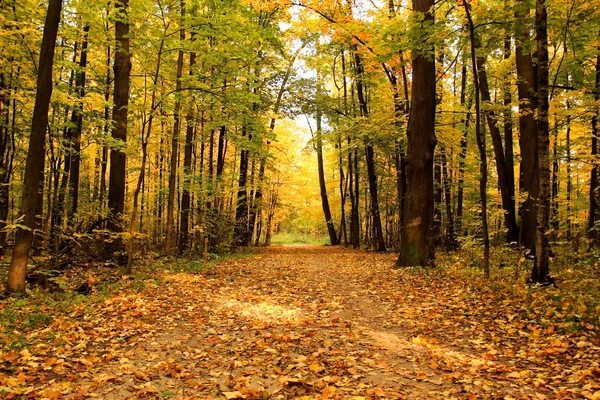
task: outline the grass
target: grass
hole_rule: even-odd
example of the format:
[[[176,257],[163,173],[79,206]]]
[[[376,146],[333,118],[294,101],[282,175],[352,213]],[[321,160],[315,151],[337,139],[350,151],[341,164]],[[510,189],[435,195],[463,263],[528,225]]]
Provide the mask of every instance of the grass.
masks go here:
[[[326,236],[322,236],[312,235],[300,233],[287,232],[285,233],[279,233],[273,236],[271,243],[274,245],[289,245],[293,244],[316,245],[324,245],[329,244],[329,238]]]

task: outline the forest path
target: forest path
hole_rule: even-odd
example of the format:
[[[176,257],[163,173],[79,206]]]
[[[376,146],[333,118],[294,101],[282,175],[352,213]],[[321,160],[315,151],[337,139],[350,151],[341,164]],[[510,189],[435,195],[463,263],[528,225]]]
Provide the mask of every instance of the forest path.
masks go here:
[[[106,399],[138,398],[259,399],[309,399],[554,398],[559,389],[562,398],[577,398],[582,386],[574,377],[579,368],[566,364],[554,365],[554,358],[531,358],[527,352],[536,338],[523,330],[515,333],[500,302],[480,311],[482,294],[439,273],[390,269],[396,257],[392,254],[377,254],[338,248],[298,246],[270,248],[248,258],[230,259],[198,274],[184,273],[167,274],[157,284],[132,293],[107,299],[100,307],[102,315],[89,326],[95,339],[87,342],[83,356],[69,363],[79,365],[82,372],[70,376],[52,373],[46,378],[53,384],[69,379],[69,398],[85,398],[93,394]]]

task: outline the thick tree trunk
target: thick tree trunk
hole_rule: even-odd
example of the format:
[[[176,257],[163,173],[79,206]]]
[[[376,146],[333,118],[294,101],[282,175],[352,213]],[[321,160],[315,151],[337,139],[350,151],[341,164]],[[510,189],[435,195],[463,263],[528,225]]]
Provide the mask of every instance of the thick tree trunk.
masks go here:
[[[114,70],[114,105],[112,114],[113,120],[112,137],[115,143],[110,152],[110,167],[108,197],[108,203],[109,219],[106,227],[112,232],[123,232],[122,218],[124,213],[126,178],[126,154],[125,149],[127,137],[127,126],[131,65],[128,13],[129,0],[122,0],[116,3],[118,17],[115,25],[117,48],[115,53]],[[123,250],[122,240],[117,240],[114,250]]]
[[[52,73],[57,34],[61,16],[62,0],[49,0],[40,52],[36,97],[33,114],[31,131],[25,167],[21,208],[22,223],[25,227],[18,227],[16,231],[15,244],[8,273],[7,291],[17,293],[25,293],[26,289],[25,281],[27,264],[35,227],[40,194],[40,175],[43,176],[45,157],[45,144],[49,105],[53,86]]]
[[[529,29],[526,22],[530,11],[526,9],[515,13],[515,27],[516,31],[515,38],[515,55],[517,74],[517,82],[519,102],[519,142],[521,154],[520,177],[520,191],[526,200],[520,205],[521,227],[521,245],[531,253],[535,254],[537,215],[537,201],[539,194],[539,173],[537,161],[537,130],[535,116],[537,107],[536,84],[537,80],[532,60],[531,52],[525,47],[529,41]],[[521,7],[525,5],[524,0],[519,0]]]
[[[404,217],[404,231],[397,266],[428,266],[433,265],[434,253],[430,240],[433,216],[433,171],[434,151],[436,143],[435,130],[435,115],[436,87],[435,62],[432,58],[433,51],[431,41],[426,37],[415,38],[413,57],[413,74],[410,115],[407,134],[408,138],[407,157],[407,190]],[[424,13],[422,24],[428,25],[433,22],[433,0],[413,0],[413,11]],[[428,29],[421,27],[416,27],[415,32]]]
[[[547,13],[545,0],[536,0],[536,15],[535,19],[537,50],[538,102],[537,114],[538,144],[539,192],[536,237],[536,256],[530,279],[531,282],[545,284],[551,283],[552,279],[549,274],[549,246],[546,236],[549,226],[550,175],[549,152],[549,130],[548,113],[549,109],[548,92],[548,77],[549,73],[547,23]]]

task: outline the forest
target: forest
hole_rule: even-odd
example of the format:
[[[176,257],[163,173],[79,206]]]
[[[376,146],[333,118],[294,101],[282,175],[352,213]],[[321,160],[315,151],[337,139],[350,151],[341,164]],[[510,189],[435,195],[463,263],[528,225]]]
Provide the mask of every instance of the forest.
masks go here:
[[[599,116],[600,112],[600,7],[592,0],[105,0],[0,0],[0,289],[0,394],[9,398],[304,398],[308,399],[441,398],[600,398],[600,280]]]

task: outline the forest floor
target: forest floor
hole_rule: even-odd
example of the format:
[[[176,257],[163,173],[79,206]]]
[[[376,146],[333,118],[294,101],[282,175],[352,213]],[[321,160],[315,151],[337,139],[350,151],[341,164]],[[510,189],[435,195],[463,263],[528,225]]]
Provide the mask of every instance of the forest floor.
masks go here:
[[[566,322],[559,309],[549,315],[547,306],[535,305],[537,288],[521,298],[487,283],[463,278],[444,270],[392,269],[394,254],[378,254],[327,247],[292,246],[271,248],[246,258],[229,259],[197,272],[175,272],[163,270],[117,281],[112,290],[55,301],[39,293],[27,300],[9,299],[0,303],[3,324],[0,339],[0,392],[7,398],[130,399],[147,398],[210,399],[491,399],[600,398],[600,342],[595,324]]]

